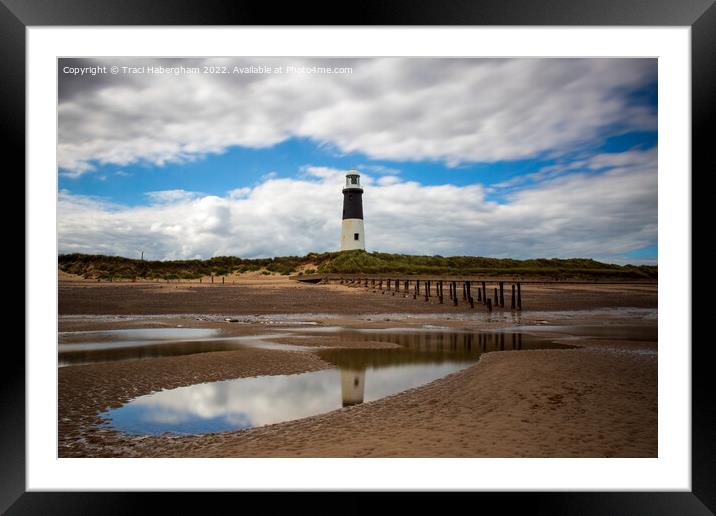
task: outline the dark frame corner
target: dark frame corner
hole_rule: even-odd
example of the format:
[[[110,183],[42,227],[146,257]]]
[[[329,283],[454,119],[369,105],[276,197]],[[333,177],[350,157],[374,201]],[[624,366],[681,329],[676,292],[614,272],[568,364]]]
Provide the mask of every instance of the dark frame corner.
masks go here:
[[[218,0],[55,0],[0,0],[0,89],[0,125],[6,129],[6,150],[15,155],[17,163],[25,169],[25,30],[28,26],[109,25],[573,25],[690,26],[692,31],[692,167],[705,173],[716,169],[707,128],[716,117],[716,7],[713,0],[487,0],[470,2],[462,0],[424,0],[418,3],[410,0],[368,0],[352,13],[345,6],[323,3],[283,3],[279,9],[271,4],[245,1],[225,2]],[[710,381],[709,365],[703,343],[692,347],[692,492],[616,493],[480,493],[481,501],[497,501],[501,512],[517,510],[553,514],[599,514],[704,515],[716,512],[716,445],[714,425],[716,419]],[[5,367],[0,394],[2,439],[0,443],[0,512],[11,514],[58,514],[95,513],[120,514],[153,510],[146,502],[157,495],[130,493],[51,493],[25,492],[25,385],[24,353],[17,351],[17,355],[6,362],[20,367]],[[350,496],[350,513],[370,509],[372,494]],[[163,513],[184,508],[185,495],[162,496]],[[422,505],[424,496],[411,497]],[[306,508],[316,509],[312,499]]]

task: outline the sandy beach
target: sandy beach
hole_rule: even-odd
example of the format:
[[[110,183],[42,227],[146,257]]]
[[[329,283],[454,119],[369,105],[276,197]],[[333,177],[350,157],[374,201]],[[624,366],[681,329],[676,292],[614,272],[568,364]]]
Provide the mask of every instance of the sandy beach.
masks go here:
[[[302,419],[237,431],[185,436],[141,436],[125,434],[100,426],[99,412],[152,392],[205,382],[266,375],[282,375],[333,368],[308,347],[389,347],[385,342],[350,342],[316,334],[291,351],[292,339],[276,339],[288,346],[283,349],[240,348],[236,350],[69,366],[58,368],[59,402],[59,457],[657,457],[657,285],[531,285],[523,288],[523,312],[498,309],[489,315],[481,305],[472,310],[462,302],[455,306],[346,286],[301,284],[285,277],[248,274],[217,281],[173,283],[98,283],[62,274],[59,284],[59,332],[131,328],[216,328],[227,336],[264,335],[285,324],[314,323],[311,328],[330,326],[369,328],[420,328],[428,325],[474,331],[514,327],[576,346],[572,349],[521,350],[484,353],[477,363],[429,383],[384,398]],[[224,322],[228,316],[239,322]]]

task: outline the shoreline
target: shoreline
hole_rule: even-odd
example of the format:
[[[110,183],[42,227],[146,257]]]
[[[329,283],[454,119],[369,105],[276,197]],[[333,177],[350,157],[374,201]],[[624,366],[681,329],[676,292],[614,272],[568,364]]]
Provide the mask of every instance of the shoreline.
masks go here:
[[[349,287],[307,286],[319,295],[294,306],[296,297],[304,297],[303,289],[282,281],[272,288],[283,293],[274,299],[274,312],[244,309],[256,295],[265,295],[266,287],[241,286],[245,299],[226,304],[224,295],[218,297],[225,312],[203,313],[192,309],[190,318],[179,313],[91,314],[59,313],[59,331],[87,331],[124,328],[175,327],[220,328],[223,336],[266,335],[294,325],[308,332],[334,326],[352,328],[463,329],[467,331],[493,331],[513,327],[577,346],[573,349],[484,352],[476,363],[432,382],[376,400],[301,419],[238,431],[199,435],[145,436],[122,434],[98,425],[98,412],[151,392],[199,383],[263,375],[292,374],[335,367],[309,349],[276,350],[247,347],[235,350],[68,366],[58,368],[59,457],[654,457],[658,456],[657,407],[658,324],[655,288],[648,293],[610,292],[611,296],[638,300],[635,307],[590,302],[604,292],[561,291],[562,310],[553,309],[549,293],[532,292],[535,308],[521,312],[456,310],[451,305],[420,305],[420,301],[358,291]],[[321,345],[358,348],[390,347],[386,342],[341,342],[316,333],[310,340],[317,351]],[[175,310],[199,306],[192,294],[173,296]],[[79,290],[64,302],[85,297],[87,288],[66,286],[64,290]],[[221,319],[226,312],[239,316],[241,323],[227,323]],[[283,344],[305,345],[304,339],[276,338]],[[607,336],[590,335],[595,326],[611,329]],[[123,288],[136,307],[136,290],[132,285]],[[145,298],[145,305],[151,307],[154,300]],[[337,309],[332,312],[322,310],[331,305]],[[166,292],[152,296],[166,298]]]
[[[505,351],[484,353],[476,364],[424,385],[380,399],[299,420],[231,432],[193,436],[130,436],[97,426],[97,411],[158,390],[200,383],[267,374],[291,374],[334,367],[310,351],[281,351],[250,348],[232,351],[62,367],[58,372],[60,379],[60,457],[360,457],[364,456],[473,457],[538,457],[561,456],[598,457],[648,457],[657,455],[656,406],[657,343],[649,341],[589,339],[583,336],[577,341],[569,341],[579,349]],[[609,378],[609,395],[595,387]],[[598,428],[598,433],[584,433],[584,427]],[[557,340],[565,338],[565,334],[547,333]],[[631,393],[629,398],[617,395],[623,389]],[[656,321],[645,321],[646,328]]]

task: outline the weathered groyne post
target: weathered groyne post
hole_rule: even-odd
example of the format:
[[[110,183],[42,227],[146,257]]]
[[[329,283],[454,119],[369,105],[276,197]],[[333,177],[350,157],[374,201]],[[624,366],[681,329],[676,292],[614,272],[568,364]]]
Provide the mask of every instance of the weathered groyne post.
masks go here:
[[[517,306],[518,310],[522,310],[521,295],[521,287],[520,282],[517,282]]]

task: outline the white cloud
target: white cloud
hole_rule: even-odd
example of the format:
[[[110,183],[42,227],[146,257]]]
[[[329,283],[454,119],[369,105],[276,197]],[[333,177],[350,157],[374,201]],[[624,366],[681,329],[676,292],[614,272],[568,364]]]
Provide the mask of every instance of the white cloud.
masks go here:
[[[247,197],[251,192],[251,188],[245,187],[233,189],[227,192],[228,197],[231,199],[238,199]]]
[[[287,65],[320,64],[353,66],[351,75],[274,74],[262,75],[113,76],[83,87],[81,94],[72,94],[78,83],[61,83],[61,102],[58,108],[59,126],[58,162],[65,175],[76,177],[92,169],[94,162],[124,166],[141,161],[157,165],[196,159],[208,153],[221,153],[230,146],[267,147],[291,137],[309,137],[340,152],[358,151],[372,158],[399,160],[441,160],[453,167],[465,162],[518,159],[566,149],[593,140],[608,126],[616,125],[624,130],[655,130],[656,114],[649,108],[628,103],[626,92],[656,79],[656,60],[638,59],[411,59],[405,58],[339,59],[259,58],[255,64]],[[190,59],[183,64],[237,64],[237,59]],[[128,60],[106,58],[102,64],[128,64]],[[249,58],[240,60],[241,65],[252,64]]]
[[[615,168],[647,168],[656,170],[657,164],[657,147],[644,150],[632,150],[619,153],[604,153],[595,155],[585,159],[566,162],[544,167],[535,172],[516,176],[512,179],[491,185],[494,189],[519,187],[529,183],[539,183],[552,180],[569,173],[591,171],[602,171]]]
[[[398,176],[392,175],[388,175],[380,177],[376,181],[379,185],[383,186],[387,186],[399,183],[401,180]]]
[[[486,190],[479,184],[464,186],[445,185],[428,186],[413,182],[375,181],[365,174],[364,206],[367,250],[417,254],[476,255],[519,258],[617,256],[657,241],[657,177],[654,151],[653,159],[636,166],[619,166],[597,174],[576,173],[512,194],[504,205],[486,199]],[[121,207],[62,191],[59,199],[58,226],[60,252],[90,252],[132,256],[141,248],[150,259],[204,258],[219,255],[234,255],[248,258],[284,255],[302,255],[312,251],[337,251],[340,233],[343,177],[345,171],[307,166],[301,179],[270,178],[253,187],[234,190],[224,197],[179,198],[171,202],[142,207]]]
[[[383,165],[375,165],[361,164],[357,166],[358,171],[359,170],[380,175],[381,174],[397,175],[401,173],[400,169],[396,169],[391,167],[387,167]]]
[[[168,190],[147,192],[145,195],[155,202],[162,203],[174,202],[192,199],[200,195],[195,192],[191,192],[180,189],[171,189],[173,190]]]

